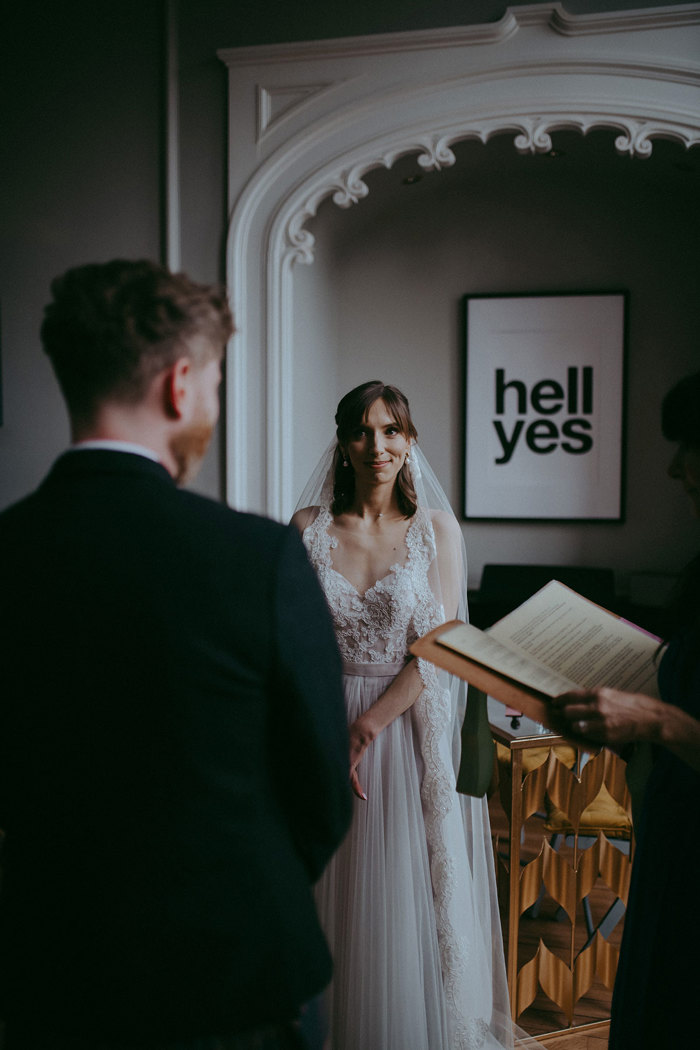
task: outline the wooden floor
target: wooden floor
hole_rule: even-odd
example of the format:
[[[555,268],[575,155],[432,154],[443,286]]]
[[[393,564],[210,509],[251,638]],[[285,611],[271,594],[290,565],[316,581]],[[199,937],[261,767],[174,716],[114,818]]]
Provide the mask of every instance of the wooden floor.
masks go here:
[[[546,1050],[607,1050],[609,1026],[607,1022],[591,1030],[576,1030],[567,1033],[548,1036],[539,1036],[538,1040]]]
[[[541,991],[531,1006],[517,1018],[517,1024],[549,1050],[603,1050],[607,1047],[611,999],[611,994],[602,983],[596,982],[585,996],[578,1002],[574,1019],[575,1028],[570,1030],[565,1016],[556,1005]],[[553,951],[569,963],[570,922],[566,916],[562,916],[555,903],[550,898],[545,898],[536,919],[526,914],[521,917],[518,951],[518,963],[519,967],[535,955],[540,939]],[[542,828],[534,818],[527,822],[522,851],[525,862],[535,857],[542,846]],[[603,885],[594,887],[589,899],[594,921],[599,921],[613,902],[612,893]],[[489,803],[492,833],[507,843],[507,821],[496,794]],[[582,913],[577,918],[576,951],[582,946],[587,936]],[[619,949],[623,924],[621,920],[607,939]],[[504,941],[507,950],[507,928],[504,928]]]

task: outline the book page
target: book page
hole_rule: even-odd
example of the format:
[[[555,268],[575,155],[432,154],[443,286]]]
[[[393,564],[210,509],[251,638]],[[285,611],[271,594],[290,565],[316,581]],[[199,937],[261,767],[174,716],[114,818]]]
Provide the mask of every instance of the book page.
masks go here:
[[[516,650],[524,657],[530,657],[575,682],[582,688],[601,686],[658,696],[655,658],[659,645],[658,640],[625,621],[615,617],[557,581],[552,581],[523,604],[488,630],[490,636]]]
[[[558,673],[553,671],[537,661],[498,641],[489,633],[484,632],[470,624],[461,624],[440,635],[438,639],[439,643],[460,653],[479,663],[513,679],[526,686],[552,697],[578,686],[575,682]]]
[[[552,581],[515,610],[485,632],[467,623],[453,628],[438,637],[438,642],[487,667],[545,695],[554,696],[574,688],[591,688],[602,685],[658,697],[655,659],[659,644],[658,639],[596,606],[557,581]]]

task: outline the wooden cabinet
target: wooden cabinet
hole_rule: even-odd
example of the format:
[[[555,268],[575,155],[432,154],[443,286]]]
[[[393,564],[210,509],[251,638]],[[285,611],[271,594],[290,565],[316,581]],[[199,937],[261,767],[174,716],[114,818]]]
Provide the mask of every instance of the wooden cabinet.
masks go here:
[[[609,750],[588,755],[524,717],[515,726],[502,704],[489,700],[489,717],[499,756],[498,796],[506,817],[506,834],[496,842],[497,873],[506,944],[507,971],[513,1016],[517,1020],[542,992],[558,1009],[563,1028],[597,1026],[590,1019],[609,1001],[618,961],[621,926],[629,885],[632,849],[630,803],[624,776],[625,764]],[[529,921],[547,910],[559,920],[549,924],[556,937],[524,935]],[[595,985],[598,1005],[592,1012],[585,1002]]]

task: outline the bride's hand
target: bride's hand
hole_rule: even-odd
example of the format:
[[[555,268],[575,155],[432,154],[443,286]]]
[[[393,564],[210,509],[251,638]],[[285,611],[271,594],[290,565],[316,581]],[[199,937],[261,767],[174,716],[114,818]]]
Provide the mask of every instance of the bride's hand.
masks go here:
[[[354,794],[363,801],[367,801],[367,796],[360,782],[356,768],[351,767],[350,774],[350,782],[351,788]]]
[[[376,736],[362,716],[349,726],[350,746],[350,779],[351,789],[357,797],[365,801],[367,800],[367,796],[359,780],[357,769],[363,755],[369,745]]]

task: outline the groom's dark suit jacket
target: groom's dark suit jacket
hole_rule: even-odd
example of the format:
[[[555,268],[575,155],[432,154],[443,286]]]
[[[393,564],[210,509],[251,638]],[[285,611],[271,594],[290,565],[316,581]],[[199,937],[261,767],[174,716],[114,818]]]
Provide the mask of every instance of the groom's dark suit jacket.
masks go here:
[[[5,831],[0,919],[0,1014],[61,1032],[119,1037],[228,1034],[289,1017],[330,979],[330,959],[316,919],[310,887],[339,843],[349,822],[348,746],[340,683],[340,662],[325,602],[296,531],[180,490],[160,465],[131,453],[82,450],[64,454],[37,492],[0,515],[0,825]]]

